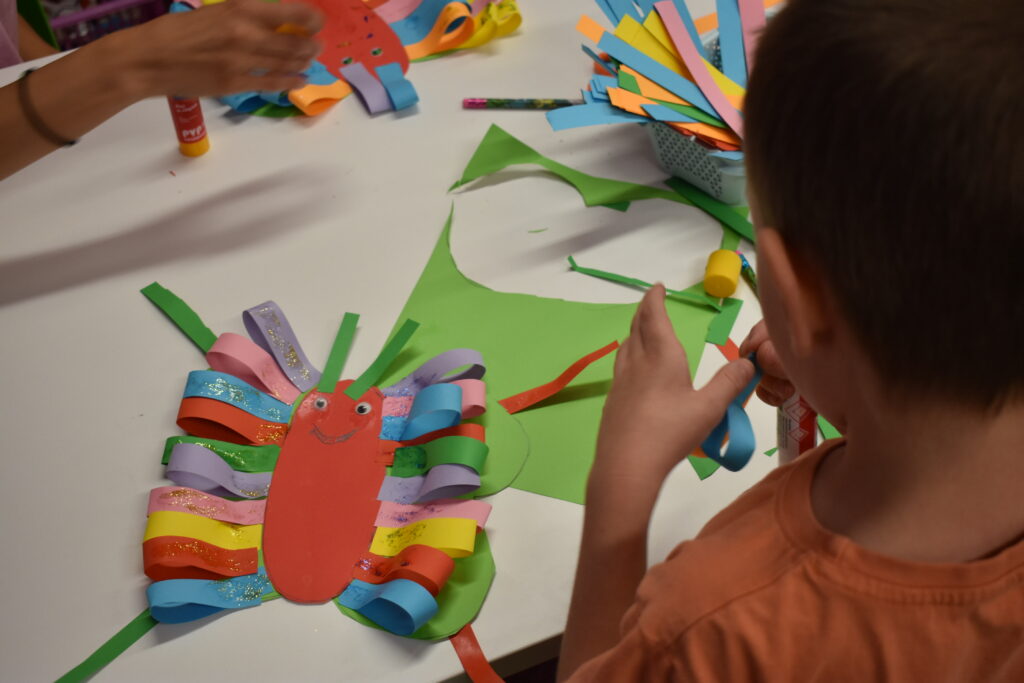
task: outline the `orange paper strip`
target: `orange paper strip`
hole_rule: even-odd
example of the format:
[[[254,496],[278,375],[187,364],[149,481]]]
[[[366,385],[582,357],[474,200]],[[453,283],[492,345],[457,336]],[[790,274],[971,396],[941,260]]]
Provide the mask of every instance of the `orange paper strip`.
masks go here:
[[[499,401],[502,406],[511,414],[516,413],[556,394],[564,388],[588,366],[594,362],[614,351],[620,346],[617,340],[585,356],[574,363],[553,381]]]

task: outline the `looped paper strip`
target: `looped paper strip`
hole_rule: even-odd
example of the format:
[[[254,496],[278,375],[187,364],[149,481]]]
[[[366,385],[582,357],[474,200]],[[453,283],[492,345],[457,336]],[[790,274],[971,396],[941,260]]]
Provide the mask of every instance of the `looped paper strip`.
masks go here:
[[[272,356],[252,341],[240,335],[232,333],[222,333],[205,356],[212,370],[233,376],[257,389],[289,405],[301,394],[282,372]]]
[[[339,79],[326,68],[320,61],[314,60],[304,72],[307,85],[287,92],[288,101],[309,116],[319,115],[327,110],[337,102],[351,94],[352,88],[344,81]]]
[[[420,503],[465,495],[480,487],[480,475],[471,468],[456,464],[447,464],[434,467],[424,476],[412,476],[408,477],[394,476],[385,477],[378,496],[378,500],[405,504]]]
[[[197,444],[182,443],[174,446],[166,468],[166,477],[176,484],[208,493],[234,495],[246,498],[261,498],[267,495],[271,480],[271,472],[256,473],[238,472],[234,470],[215,453]]]
[[[183,443],[188,443],[201,446],[217,454],[234,470],[242,472],[272,472],[275,466],[280,453],[280,447],[275,445],[254,446],[248,445],[241,445],[229,442],[190,436],[170,436],[166,441],[161,464],[168,464],[171,453],[176,445]]]
[[[196,620],[224,610],[252,607],[261,604],[264,597],[273,594],[273,587],[263,572],[219,581],[182,579],[155,582],[147,588],[147,597],[151,616],[158,621],[165,623],[183,623]]]
[[[263,525],[236,525],[182,512],[166,511],[158,511],[149,515],[143,542],[162,536],[173,536],[193,538],[230,550],[238,550],[248,548],[261,548]]]
[[[377,527],[369,551],[375,554],[385,556],[394,556],[409,545],[418,544],[426,545],[439,549],[454,558],[465,557],[472,554],[474,548],[477,528],[475,520],[466,518],[433,518],[400,527]]]
[[[184,398],[208,398],[232,405],[254,416],[266,421],[281,423],[287,423],[291,414],[291,406],[264,393],[235,377],[221,372],[198,370],[189,373],[184,393]]]
[[[434,440],[449,436],[463,436],[475,439],[485,443],[485,435],[486,431],[483,425],[475,423],[461,423],[453,427],[428,434],[419,438],[403,442],[403,446],[414,446],[424,444]]]
[[[361,62],[341,67],[340,72],[342,76],[356,92],[371,115],[391,110],[391,101],[387,91],[381,81],[371,74]]]
[[[453,383],[441,383],[429,386],[420,391],[416,396],[405,427],[400,440],[404,441],[414,439],[428,433],[454,426],[461,420],[462,398],[462,387]]]
[[[147,515],[160,511],[173,511],[184,512],[234,524],[250,525],[263,523],[266,500],[250,500],[232,501],[198,490],[186,487],[165,486],[153,489],[150,493]]]
[[[449,2],[440,9],[430,31],[419,42],[407,42],[421,33],[408,32],[402,41],[409,59],[419,59],[434,54],[457,48],[469,40],[475,28],[468,5],[462,2]],[[447,0],[434,0],[433,5],[443,4]],[[413,17],[409,18],[400,23],[408,22]]]
[[[480,6],[486,3],[476,3],[473,8],[474,31],[470,38],[460,45],[458,49],[470,49],[484,45],[492,40],[512,33],[522,24],[522,18],[515,0],[503,0],[499,2],[487,2],[485,7],[481,11]]]
[[[404,579],[414,581],[423,587],[435,597],[444,586],[455,567],[454,560],[442,551],[426,545],[416,544],[407,547],[393,557],[385,557],[372,554],[360,559],[354,568],[353,577],[367,583],[378,584],[397,579]]]
[[[321,373],[312,366],[303,352],[287,319],[277,304],[272,301],[268,301],[246,310],[243,314],[243,321],[247,331],[253,341],[273,356],[280,368],[293,384],[302,392],[308,391],[318,382]]]
[[[417,103],[419,98],[414,86],[404,75],[400,63],[394,62],[379,66],[375,70],[376,74],[387,94],[392,108],[397,111],[405,109]]]
[[[728,407],[725,415],[701,445],[703,452],[711,459],[731,471],[738,471],[746,465],[755,450],[754,434],[749,417],[745,411],[744,405],[755,389],[761,377],[761,369],[755,364],[755,373],[750,382]],[[728,443],[723,454],[722,445],[727,436]]]
[[[143,542],[143,564],[145,574],[154,581],[177,579],[210,579],[217,580],[227,577],[247,575],[256,572],[258,568],[259,552],[255,547],[239,549],[226,549],[198,539],[181,536],[158,536]]]
[[[468,379],[480,379],[485,375],[486,367],[480,353],[473,349],[452,349],[438,355],[422,364],[419,368],[393,385],[382,389],[384,395],[390,397],[416,394],[425,387],[441,382],[455,382]]]
[[[482,415],[486,410],[486,384],[481,380],[466,379],[468,380],[458,380],[450,383],[459,386],[462,390],[462,402],[461,407],[462,419],[471,419]]]
[[[404,505],[386,501],[381,503],[375,525],[379,527],[398,527],[408,524],[435,518],[465,518],[474,520],[479,530],[483,528],[491,511],[491,505],[483,501],[475,500],[443,499],[420,505]]]
[[[180,405],[177,422],[178,426],[192,436],[219,440],[240,442],[249,445],[282,445],[288,427],[286,424],[261,419],[229,404],[207,398],[184,398]]]
[[[431,441],[419,446],[409,446],[396,449],[391,475],[409,477],[426,474],[436,466],[453,464],[466,466],[480,474],[489,451],[487,444],[470,437],[460,436],[448,436]]]
[[[437,602],[429,592],[416,582],[404,579],[395,579],[384,584],[376,585],[354,579],[337,599],[339,604],[355,611],[389,632],[403,636],[411,635],[434,616],[438,610]]]

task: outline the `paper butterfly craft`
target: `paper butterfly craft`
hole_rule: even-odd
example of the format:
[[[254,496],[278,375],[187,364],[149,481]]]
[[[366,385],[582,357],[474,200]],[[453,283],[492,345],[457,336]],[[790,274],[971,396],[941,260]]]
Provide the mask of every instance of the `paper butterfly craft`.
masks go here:
[[[229,332],[216,337],[182,301],[155,282],[142,291],[203,349],[211,369],[190,372],[176,422],[188,435],[169,438],[163,458],[172,484],[151,491],[143,549],[144,569],[153,582],[147,590],[150,615],[159,622],[184,623],[224,610],[251,607],[278,595],[300,603],[336,602],[347,615],[399,635],[431,640],[453,635],[475,616],[495,574],[484,527],[491,506],[468,498],[477,488],[488,451],[482,425],[463,421],[485,412],[484,363],[479,353],[468,349],[451,350],[430,360],[402,380],[385,388],[374,386],[418,326],[407,320],[374,361],[357,379],[338,381],[359,317],[346,313],[322,375],[309,364],[281,310],[271,301],[245,311],[243,319],[253,341]]]

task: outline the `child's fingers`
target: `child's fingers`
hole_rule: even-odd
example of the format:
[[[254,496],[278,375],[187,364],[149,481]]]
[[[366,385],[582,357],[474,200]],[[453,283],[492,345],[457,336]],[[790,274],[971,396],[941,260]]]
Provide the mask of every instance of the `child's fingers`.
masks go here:
[[[795,390],[794,384],[783,378],[767,374],[763,374],[759,384],[767,392],[783,401],[789,398]]]
[[[756,352],[760,345],[768,340],[768,334],[765,322],[761,320],[751,330],[740,346],[739,353],[742,356],[747,356],[751,353]]]
[[[268,27],[275,30],[287,24],[293,32],[303,31],[308,35],[312,35],[320,31],[323,26],[324,20],[323,15],[315,9],[301,2],[273,3],[260,0],[234,0],[232,4],[235,11],[244,11],[258,21]]]
[[[668,349],[675,350],[679,345],[674,329],[667,313],[665,302],[665,287],[659,283],[651,287],[641,303],[640,333],[646,348],[656,351],[662,351]]]
[[[776,350],[771,340],[766,340],[757,348],[756,355],[756,359],[764,374],[771,377],[780,379],[788,383],[787,379],[788,375]]]
[[[717,420],[721,418],[729,404],[735,399],[751,380],[754,374],[754,365],[744,357],[727,364],[718,370],[709,382],[702,388],[698,392],[704,400],[704,406],[707,414]]]

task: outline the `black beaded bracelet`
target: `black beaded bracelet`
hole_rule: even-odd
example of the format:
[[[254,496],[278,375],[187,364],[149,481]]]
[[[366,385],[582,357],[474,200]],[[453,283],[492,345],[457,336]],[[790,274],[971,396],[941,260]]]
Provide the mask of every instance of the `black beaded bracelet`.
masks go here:
[[[68,147],[75,144],[78,140],[68,140],[56,133],[43,122],[38,113],[32,105],[27,89],[28,77],[35,69],[30,68],[23,73],[18,82],[18,91],[21,108],[27,120],[36,131],[50,142],[60,147]]]

